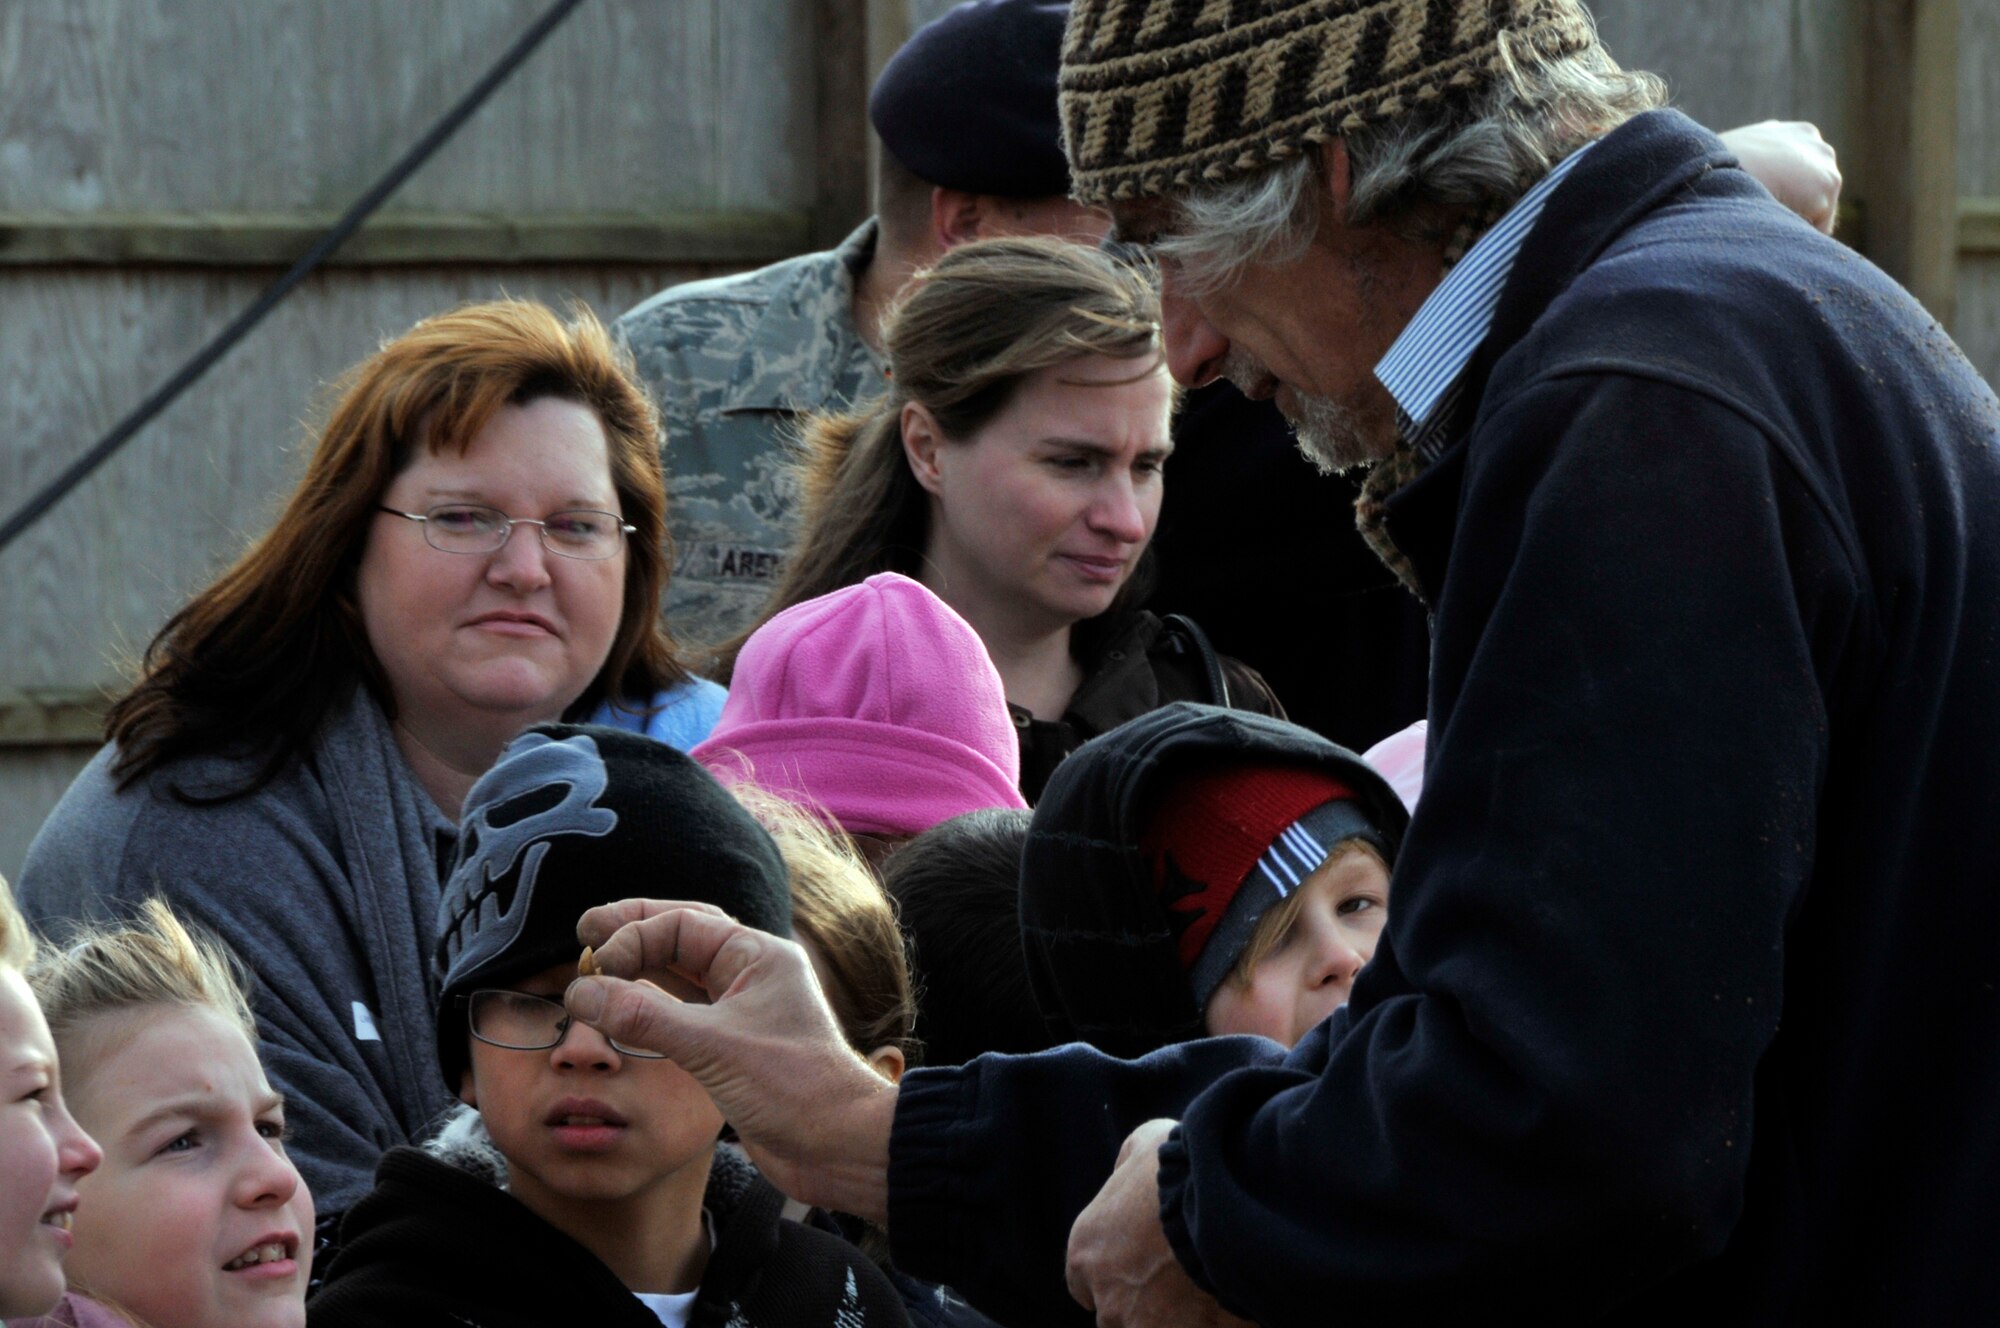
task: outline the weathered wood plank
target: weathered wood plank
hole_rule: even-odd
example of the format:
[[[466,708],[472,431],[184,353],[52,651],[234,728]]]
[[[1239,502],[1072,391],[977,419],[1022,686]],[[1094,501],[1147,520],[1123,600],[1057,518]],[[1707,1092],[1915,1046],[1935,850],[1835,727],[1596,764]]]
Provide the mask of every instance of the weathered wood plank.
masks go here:
[[[1988,0],[1960,4],[1957,118],[1959,141],[1957,193],[1967,199],[2000,199],[2000,5]]]
[[[2000,198],[1961,199],[1959,211],[1959,247],[1961,255],[2000,255]]]
[[[17,689],[0,684],[0,748],[99,745],[109,698],[106,688],[49,688]]]
[[[1839,152],[1850,195],[1854,192],[1858,146],[1865,134],[1860,91],[1860,75],[1864,59],[1860,18],[1860,0],[1792,0],[1793,83],[1783,116],[1813,121]]]
[[[1861,147],[1865,170],[1869,256],[1911,290],[1948,328],[1957,296],[1956,268],[1959,238],[1957,145],[1959,8],[1957,0],[1869,0],[1865,7],[1867,136]]]
[[[712,72],[706,77],[708,108],[703,112],[714,169],[714,195],[703,206],[722,206],[727,199],[793,199],[801,210],[810,209],[818,179],[812,154],[818,110],[813,91],[816,79],[812,0],[760,0],[753,4],[720,3],[713,22]],[[668,139],[654,138],[649,150],[659,152],[681,150]],[[803,241],[794,253],[811,246]]]
[[[415,139],[546,8],[547,0],[483,0],[476,4],[413,4],[401,0],[211,0],[198,4],[140,4],[129,0],[40,0],[0,7],[0,208],[62,211],[196,211],[218,205],[254,211],[338,210]],[[598,0],[579,9],[393,201],[413,211],[531,212],[809,208],[813,192],[812,0]]]
[[[94,745],[82,746],[0,748],[0,874],[11,880],[17,879],[33,835],[74,778],[94,753]]]
[[[1769,118],[1793,118],[1797,115],[1794,82],[1794,0],[1676,0],[1671,5],[1652,0],[1592,0],[1591,7],[1610,52],[1626,67],[1650,70],[1668,80],[1675,104],[1701,122],[1718,129]]]
[[[1961,4],[1958,106],[1959,155],[1957,184],[1962,200],[1960,223],[1961,249],[1953,335],[1991,383],[2000,383],[2000,4],[1988,2]]]
[[[941,16],[945,12],[954,7],[958,0],[907,0],[905,5],[906,21],[911,32]]]
[[[813,207],[815,246],[832,247],[870,212],[870,130],[865,112],[868,92],[867,0],[813,0],[816,39],[817,177]]]
[[[1990,384],[2000,384],[2000,256],[1972,256],[1960,263],[1958,275],[1958,307],[1953,333],[1955,339],[1975,366]]]
[[[568,215],[378,214],[327,261],[329,266],[480,264],[761,264],[800,252],[809,243],[810,223],[803,211]],[[177,214],[69,214],[0,212],[0,266],[157,264],[204,267],[288,266],[332,227],[336,215],[205,212]]]

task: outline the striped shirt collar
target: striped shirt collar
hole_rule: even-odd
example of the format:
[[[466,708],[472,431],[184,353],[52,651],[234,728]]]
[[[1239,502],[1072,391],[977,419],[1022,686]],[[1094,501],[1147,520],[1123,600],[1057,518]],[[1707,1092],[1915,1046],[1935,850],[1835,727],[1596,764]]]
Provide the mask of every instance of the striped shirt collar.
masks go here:
[[[1404,442],[1426,462],[1435,459],[1447,442],[1445,431],[1462,387],[1464,371],[1490,331],[1501,295],[1524,241],[1557,187],[1594,143],[1571,153],[1502,216],[1451,269],[1373,371],[1398,405],[1398,422]]]

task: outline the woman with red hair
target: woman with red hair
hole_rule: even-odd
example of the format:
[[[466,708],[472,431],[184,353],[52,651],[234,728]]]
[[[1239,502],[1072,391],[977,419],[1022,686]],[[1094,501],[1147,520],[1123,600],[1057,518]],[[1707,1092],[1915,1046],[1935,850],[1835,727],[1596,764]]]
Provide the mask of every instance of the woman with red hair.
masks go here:
[[[539,303],[512,300],[469,306],[423,321],[349,372],[298,486],[270,530],[169,620],[147,649],[138,681],[109,711],[106,746],[73,784],[31,847],[20,885],[23,904],[44,930],[78,916],[125,913],[154,893],[223,939],[253,968],[260,1054],[290,1105],[295,1155],[325,1213],[337,1214],[366,1190],[381,1151],[420,1136],[452,1100],[433,1065],[432,959],[440,861],[449,856],[462,797],[516,733],[532,723],[594,716],[693,745],[714,722],[721,691],[683,669],[657,613],[668,574],[655,414],[601,325],[583,310],[567,322]]]

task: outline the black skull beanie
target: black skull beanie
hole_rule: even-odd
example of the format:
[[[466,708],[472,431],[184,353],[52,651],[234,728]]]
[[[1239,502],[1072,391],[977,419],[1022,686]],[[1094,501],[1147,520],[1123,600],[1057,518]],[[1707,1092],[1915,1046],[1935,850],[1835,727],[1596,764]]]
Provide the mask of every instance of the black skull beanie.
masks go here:
[[[480,987],[501,986],[580,955],[577,921],[589,908],[635,897],[711,902],[747,925],[785,937],[791,933],[787,868],[769,835],[704,768],[674,748],[638,734],[605,727],[550,724],[530,729],[514,740],[466,798],[452,867],[439,904],[436,968],[442,983],[437,1023],[439,1060],[448,1085],[457,1086],[469,1055],[463,997]]]

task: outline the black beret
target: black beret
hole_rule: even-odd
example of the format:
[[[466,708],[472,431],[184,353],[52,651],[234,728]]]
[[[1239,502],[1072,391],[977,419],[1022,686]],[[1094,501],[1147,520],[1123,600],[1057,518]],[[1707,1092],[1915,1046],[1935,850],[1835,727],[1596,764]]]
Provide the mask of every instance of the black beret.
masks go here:
[[[676,898],[715,904],[746,924],[783,936],[790,933],[789,881],[785,865],[770,836],[703,767],[678,751],[642,735],[609,728],[552,724],[533,727],[512,742],[466,797],[453,864],[440,898],[436,963],[441,989],[437,1026],[440,1067],[455,1089],[467,1055],[465,1014],[456,999],[480,987],[499,987],[580,955],[576,924],[587,909],[631,897]]]
[[[1068,194],[1071,185],[1060,139],[1056,84],[1068,5],[1047,0],[967,0],[916,32],[885,66],[870,97],[869,116],[886,149],[916,176],[933,184],[969,192],[1021,198]]]

